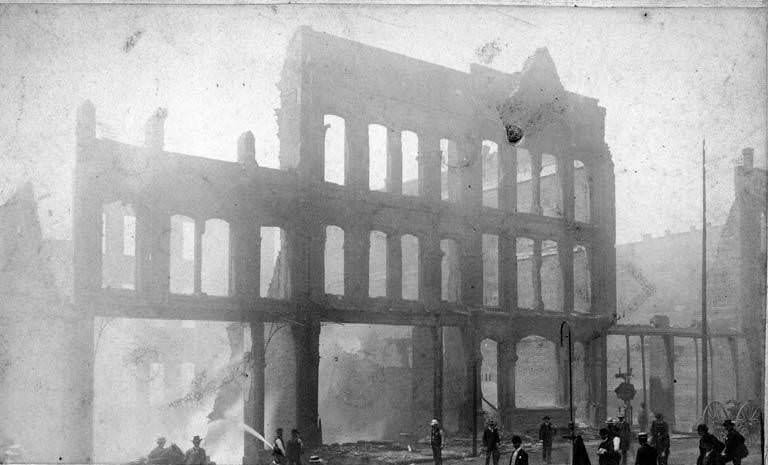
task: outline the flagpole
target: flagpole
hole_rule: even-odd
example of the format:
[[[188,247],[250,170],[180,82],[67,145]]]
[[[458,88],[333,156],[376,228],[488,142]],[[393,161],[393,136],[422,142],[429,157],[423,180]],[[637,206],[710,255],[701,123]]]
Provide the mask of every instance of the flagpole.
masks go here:
[[[702,371],[702,408],[705,410],[709,402],[708,365],[708,333],[707,310],[707,232],[706,209],[706,166],[705,141],[703,138],[702,145],[702,257],[701,290],[701,316],[702,340],[701,349]]]

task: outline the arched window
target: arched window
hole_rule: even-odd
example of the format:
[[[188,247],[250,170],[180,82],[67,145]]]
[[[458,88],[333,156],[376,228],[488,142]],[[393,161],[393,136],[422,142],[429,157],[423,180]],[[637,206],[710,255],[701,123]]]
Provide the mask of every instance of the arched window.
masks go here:
[[[542,164],[540,178],[540,204],[543,216],[562,217],[562,193],[558,170],[557,159],[555,156],[544,153],[541,158]]]
[[[574,311],[580,313],[589,313],[591,309],[591,277],[589,267],[588,249],[581,245],[576,245],[574,248],[573,258],[574,272]]]
[[[590,221],[590,202],[589,175],[587,167],[580,160],[574,160],[574,203],[575,213],[574,217],[576,221],[584,222],[586,223]]]
[[[443,239],[440,243],[442,253],[441,270],[441,300],[449,302],[456,302],[460,300],[461,282],[459,249],[456,241],[452,239]]]
[[[369,168],[369,190],[374,191],[386,191],[387,162],[388,152],[388,129],[384,126],[376,124],[372,124],[368,126]]]
[[[402,158],[402,195],[419,196],[419,165],[418,161],[419,147],[419,139],[417,133],[410,131],[402,131],[401,136]]]
[[[491,415],[495,414],[495,410],[499,408],[498,397],[498,371],[497,342],[491,339],[485,339],[481,341],[481,353],[482,357],[481,370],[481,385],[482,397],[493,405],[491,407],[484,401],[481,409]]]
[[[531,213],[533,197],[532,190],[532,166],[530,153],[525,148],[519,148],[516,150],[517,156],[517,174],[516,178],[517,188],[517,211],[524,213]]]
[[[260,227],[260,234],[261,238],[260,245],[260,296],[265,298],[284,299],[290,297],[290,291],[289,266],[286,245],[286,239],[284,229],[277,227]]]
[[[344,241],[345,239],[343,230],[337,226],[326,226],[325,254],[325,258],[324,262],[325,266],[325,294],[343,295],[345,291],[344,286]]]
[[[542,242],[542,254],[541,277],[542,302],[545,309],[559,311],[563,311],[563,287],[562,270],[560,266],[559,253],[557,241],[546,240]]]
[[[498,208],[499,204],[499,173],[498,146],[494,141],[484,140],[482,143],[481,155],[482,165],[482,183],[483,189],[482,202],[483,206]]]
[[[516,407],[521,408],[530,408],[553,407],[558,406],[559,401],[560,377],[560,368],[557,362],[557,347],[553,342],[539,336],[529,336],[520,340],[517,345],[517,352],[518,360],[516,364],[515,387]]]
[[[380,231],[371,231],[370,235],[369,258],[369,297],[385,297],[387,293],[387,235]]]
[[[196,240],[194,219],[181,215],[172,215],[171,220],[170,249],[170,292],[176,294],[192,294],[194,290],[195,256],[195,240]]]
[[[324,180],[328,182],[343,185],[345,184],[345,164],[348,147],[345,130],[345,122],[343,118],[333,115],[324,115],[325,134],[324,141]]]
[[[533,282],[533,239],[525,238],[520,237],[516,239],[517,263],[517,287],[518,301],[517,305],[522,308],[533,309],[535,305],[535,300]]]
[[[499,306],[499,241],[497,235],[483,234],[482,239],[483,278],[483,305],[488,306],[495,307]]]
[[[135,289],[136,245],[136,215],[132,206],[120,201],[116,201],[102,206],[102,287],[117,289]]]
[[[412,235],[401,235],[402,261],[402,298],[405,300],[418,300],[419,296],[419,276],[420,270],[419,255],[419,241],[417,237]]]
[[[441,161],[441,199],[445,201],[454,202],[458,202],[461,190],[460,165],[460,160],[457,143],[449,139],[440,139]]]
[[[229,294],[230,248],[229,223],[220,219],[210,219],[205,222],[205,229],[202,238],[201,288],[202,293],[214,296],[225,296]]]

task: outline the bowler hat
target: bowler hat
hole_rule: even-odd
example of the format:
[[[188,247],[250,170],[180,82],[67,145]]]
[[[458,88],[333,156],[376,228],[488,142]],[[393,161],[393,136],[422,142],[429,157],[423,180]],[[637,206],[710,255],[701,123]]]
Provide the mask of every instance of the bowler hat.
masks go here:
[[[734,422],[732,420],[728,419],[727,419],[723,422],[722,426],[735,426]]]
[[[196,435],[192,438],[192,442],[197,442],[201,441],[201,439],[199,435]]]

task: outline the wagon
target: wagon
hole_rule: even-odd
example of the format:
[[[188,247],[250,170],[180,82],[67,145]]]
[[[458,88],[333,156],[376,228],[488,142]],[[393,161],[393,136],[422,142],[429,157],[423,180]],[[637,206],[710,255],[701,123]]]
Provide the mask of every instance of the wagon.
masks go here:
[[[703,412],[701,423],[706,424],[711,432],[719,437],[725,436],[725,428],[721,425],[725,420],[729,419],[733,421],[737,430],[744,436],[747,444],[759,445],[761,440],[761,427],[763,419],[762,409],[755,401],[748,401],[740,402],[731,400],[724,404],[718,401],[714,401],[707,404]]]

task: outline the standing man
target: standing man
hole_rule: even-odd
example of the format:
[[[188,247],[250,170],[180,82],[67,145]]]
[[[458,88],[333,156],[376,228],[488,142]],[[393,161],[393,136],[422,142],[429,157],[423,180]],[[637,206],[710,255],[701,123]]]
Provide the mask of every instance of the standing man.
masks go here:
[[[430,426],[430,444],[432,449],[434,464],[437,465],[442,465],[442,460],[441,456],[443,441],[442,432],[439,426],[439,423],[437,419],[432,419]]]
[[[489,465],[492,457],[493,460],[493,465],[498,465],[500,454],[499,448],[500,444],[500,435],[495,420],[490,419],[483,433],[483,445],[486,450],[486,458],[485,465]]]
[[[555,434],[555,427],[551,424],[549,416],[543,416],[543,422],[540,427],[539,432],[539,438],[542,442],[542,449],[543,461],[547,464],[551,463],[551,455],[553,439]]]
[[[656,419],[651,423],[651,445],[656,449],[658,456],[658,461],[659,465],[667,465],[670,451],[670,440],[668,424],[663,420],[663,416],[660,412],[655,414]]]
[[[528,465],[528,456],[527,452],[522,449],[522,440],[520,436],[514,435],[511,439],[512,444],[514,449],[510,459],[509,465]]]
[[[207,465],[207,457],[206,452],[203,448],[199,447],[201,442],[201,437],[197,435],[192,438],[193,447],[188,450],[185,455],[185,465]]]
[[[620,440],[621,461],[621,465],[627,465],[627,458],[631,440],[631,428],[629,424],[625,419],[624,414],[619,414],[618,421],[615,426],[615,431]]]
[[[301,465],[301,458],[303,451],[303,443],[300,438],[299,431],[295,428],[291,430],[291,437],[287,443],[286,450],[287,465]]]
[[[635,465],[657,465],[658,455],[656,450],[648,444],[648,435],[644,432],[638,433],[638,439],[639,447],[636,456]]]
[[[648,424],[649,418],[648,413],[645,402],[641,402],[640,407],[638,414],[638,422],[639,428],[641,432],[647,431]]]
[[[726,446],[708,431],[708,426],[705,424],[699,424],[697,427],[697,432],[700,437],[699,444],[699,454],[697,460],[697,465],[703,465],[708,449],[704,446],[708,443],[716,455],[720,455],[720,454]]]
[[[618,465],[621,459],[621,455],[617,448],[614,441],[615,437],[611,433],[608,428],[601,428],[599,431],[601,441],[598,447],[598,451],[597,452],[599,465]]]
[[[730,420],[726,420],[723,424],[727,431],[725,441],[725,446],[723,452],[723,462],[726,463],[732,461],[734,465],[741,465],[741,460],[749,454],[745,444],[745,439],[735,428],[734,422]]]
[[[279,465],[283,464],[286,460],[286,448],[283,439],[283,428],[278,428],[276,432],[276,437],[274,441],[273,448],[273,454],[274,462]]]

